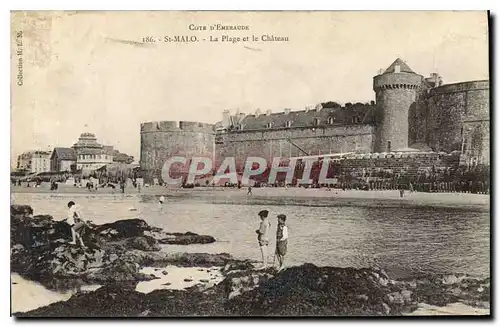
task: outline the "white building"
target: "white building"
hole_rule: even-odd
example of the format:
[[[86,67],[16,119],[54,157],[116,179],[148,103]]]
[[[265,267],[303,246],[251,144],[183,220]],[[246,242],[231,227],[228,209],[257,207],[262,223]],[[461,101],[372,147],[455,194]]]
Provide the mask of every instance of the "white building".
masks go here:
[[[79,138],[77,143],[74,144],[72,148],[73,148],[76,154],[76,167],[78,170],[93,171],[113,162],[113,147],[108,146],[104,146],[98,143],[96,138],[94,134],[90,133],[82,133]]]
[[[50,159],[51,155],[51,152],[45,151],[28,151],[18,156],[17,165],[17,170],[23,170],[28,171],[32,173],[39,173],[46,172],[50,171],[51,167],[51,163]]]

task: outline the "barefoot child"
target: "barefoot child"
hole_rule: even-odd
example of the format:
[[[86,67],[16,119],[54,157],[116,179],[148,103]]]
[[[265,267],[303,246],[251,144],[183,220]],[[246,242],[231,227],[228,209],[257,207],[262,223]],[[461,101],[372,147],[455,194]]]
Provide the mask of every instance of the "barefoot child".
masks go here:
[[[267,217],[268,217],[268,210],[263,210],[258,213],[261,220],[260,227],[256,232],[258,235],[258,241],[261,252],[262,258],[263,263],[261,268],[263,269],[267,268],[269,237],[270,226],[270,222]]]
[[[81,237],[79,233],[85,225],[83,221],[81,220],[76,207],[75,202],[71,201],[68,204],[68,215],[66,219],[66,221],[71,227],[72,238],[72,242],[69,243],[72,244],[76,244],[76,243],[77,238],[79,240],[82,247],[86,247],[85,246]]]
[[[278,271],[284,270],[284,260],[287,250],[288,229],[286,225],[286,215],[281,214],[277,216],[278,218],[277,234],[276,243],[276,254],[278,261],[279,266]]]

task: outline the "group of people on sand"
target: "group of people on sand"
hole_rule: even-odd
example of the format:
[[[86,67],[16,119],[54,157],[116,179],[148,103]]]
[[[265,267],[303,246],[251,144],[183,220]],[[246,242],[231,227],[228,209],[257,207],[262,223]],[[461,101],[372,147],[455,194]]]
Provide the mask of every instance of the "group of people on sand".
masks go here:
[[[286,215],[280,213],[277,217],[276,245],[274,257],[278,259],[278,271],[284,270],[285,256],[287,252],[288,234],[288,228],[286,224]],[[266,269],[268,266],[268,250],[270,239],[271,222],[268,217],[270,211],[266,210],[262,210],[258,214],[261,221],[259,228],[256,232],[258,236],[258,242],[261,252],[263,263],[261,269]]]

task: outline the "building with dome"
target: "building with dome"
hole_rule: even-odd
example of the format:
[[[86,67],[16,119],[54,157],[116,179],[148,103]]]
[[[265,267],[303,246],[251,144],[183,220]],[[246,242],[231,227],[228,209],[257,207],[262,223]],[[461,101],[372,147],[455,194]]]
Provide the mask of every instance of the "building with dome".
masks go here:
[[[75,152],[76,158],[76,166],[77,170],[86,170],[91,171],[96,170],[107,164],[113,163],[113,153],[112,155],[113,148],[108,146],[103,146],[102,144],[98,143],[95,134],[89,133],[82,133],[76,143],[72,147]]]
[[[51,171],[58,172],[70,172],[81,171],[92,172],[112,163],[120,163],[129,164],[133,161],[133,157],[127,155],[116,150],[111,146],[103,145],[98,142],[95,134],[86,132],[81,134],[77,142],[71,147],[55,147],[51,156]]]

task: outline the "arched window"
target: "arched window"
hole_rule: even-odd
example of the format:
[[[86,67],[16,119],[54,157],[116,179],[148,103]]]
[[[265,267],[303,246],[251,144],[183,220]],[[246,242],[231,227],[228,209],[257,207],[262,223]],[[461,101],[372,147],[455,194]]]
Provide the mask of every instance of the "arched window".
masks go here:
[[[267,124],[267,128],[272,128],[273,124],[272,122],[268,122]]]
[[[286,121],[286,127],[289,128],[291,127],[292,123],[292,121]]]
[[[315,118],[314,123],[315,125],[319,125],[320,123],[320,119],[319,118]]]
[[[333,124],[334,120],[334,118],[333,117],[329,117],[328,120],[328,124]]]

